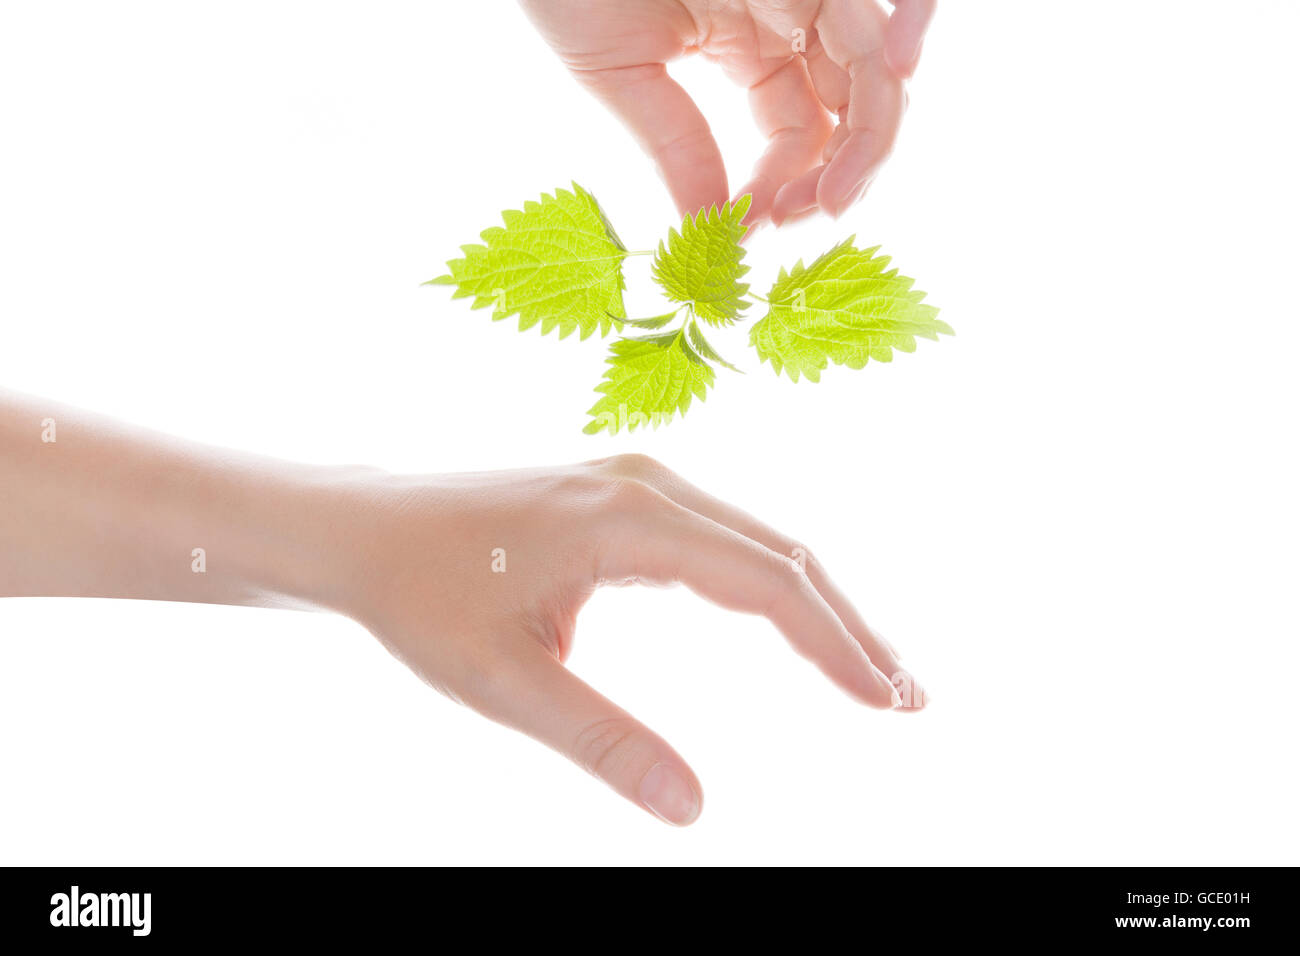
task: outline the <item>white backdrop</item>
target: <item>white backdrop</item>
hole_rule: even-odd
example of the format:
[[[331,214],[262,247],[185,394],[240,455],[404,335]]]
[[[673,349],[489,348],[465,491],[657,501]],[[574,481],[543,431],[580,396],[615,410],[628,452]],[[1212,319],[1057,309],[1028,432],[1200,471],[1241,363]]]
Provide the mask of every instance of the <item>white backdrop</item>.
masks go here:
[[[811,258],[850,232],[885,249],[930,294],[958,335],[858,373],[832,367],[819,386],[779,380],[748,351],[744,326],[713,341],[749,374],[720,373],[716,392],[670,428],[613,439],[581,435],[604,345],[521,334],[421,284],[504,209],[575,178],[594,192],[631,248],[650,248],[675,217],[650,165],[612,119],[574,85],[513,5],[505,3],[43,3],[0,6],[0,382],[195,438],[292,458],[434,471],[523,466],[643,450],[809,543],[935,696],[915,718],[869,711],[842,697],[760,620],[731,616],[680,591],[603,591],[582,613],[572,667],[672,741],[702,777],[706,810],[694,828],[667,829],[548,751],[434,695],[349,621],[289,612],[76,600],[0,601],[0,862],[52,864],[235,863],[1296,863],[1297,485],[1297,92],[1300,6],[1284,2],[941,3],[898,150],[866,201],[838,223],[821,220],[758,236],[748,256],[757,292],[795,258]],[[676,68],[713,121],[738,185],[761,148],[740,92],[702,61]],[[656,302],[646,259],[631,260],[629,310],[646,315]]]

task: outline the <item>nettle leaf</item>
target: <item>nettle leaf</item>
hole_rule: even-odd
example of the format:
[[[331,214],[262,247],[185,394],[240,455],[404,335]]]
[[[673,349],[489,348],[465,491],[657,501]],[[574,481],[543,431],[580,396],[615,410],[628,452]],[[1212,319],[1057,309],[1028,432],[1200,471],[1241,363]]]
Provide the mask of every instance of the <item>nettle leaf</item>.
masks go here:
[[[654,253],[652,275],[676,307],[668,313],[629,319],[624,308],[622,263],[630,254],[614,231],[593,196],[575,183],[571,191],[561,190],[502,214],[504,224],[482,232],[483,244],[463,246],[464,258],[448,261],[449,273],[428,283],[454,286],[453,298],[472,298],[472,308],[492,307],[494,320],[517,314],[521,331],[540,324],[543,335],[557,329],[560,339],[578,331],[581,338],[630,327],[647,334],[613,342],[585,431],[592,434],[658,426],[686,413],[695,399],[704,400],[720,366],[737,371],[704,338],[702,322],[716,327],[733,324],[749,306],[749,285],[740,280],[748,271],[740,244],[751,197],[686,216]],[[900,275],[875,248],[858,250],[850,237],[806,267],[802,263],[781,272],[768,297],[768,313],[751,328],[750,343],[778,374],[815,381],[830,363],[861,369],[871,360],[891,361],[895,351],[915,351],[917,338],[954,334],[908,277]]]
[[[612,344],[604,378],[595,390],[603,395],[587,413],[593,417],[583,432],[594,434],[607,430],[612,435],[621,430],[632,431],[642,425],[657,427],[672,421],[675,414],[685,414],[695,397],[703,400],[715,377],[714,369],[690,347],[685,327],[652,336],[620,339]]]
[[[670,323],[678,317],[680,310],[677,310],[658,316],[640,319],[624,318],[623,322],[628,325],[631,325],[637,328],[647,330],[656,330],[662,328]]]
[[[769,313],[752,327],[750,340],[762,360],[770,362],[778,375],[784,370],[795,382],[803,375],[816,383],[829,362],[861,370],[869,360],[890,362],[894,350],[913,352],[917,336],[937,340],[940,334],[953,335],[953,329],[937,318],[938,308],[922,303],[926,293],[912,290],[914,280],[888,268],[890,257],[875,255],[879,247],[863,250],[855,249],[852,236],[805,267],[801,261],[788,273],[783,268],[768,297]]]
[[[691,306],[693,313],[714,326],[733,323],[749,303],[744,300],[750,286],[738,280],[750,270],[741,263],[745,253],[739,242],[746,230],[742,220],[750,205],[751,197],[747,194],[737,201],[684,217],[680,232],[671,229],[666,243],[660,243],[652,268],[653,277],[673,301]]]
[[[733,371],[740,372],[738,368],[727,361],[716,351],[704,337],[697,324],[692,320],[686,324],[687,338],[690,346],[699,356],[709,361],[723,366]]]
[[[472,309],[493,306],[493,320],[518,315],[521,332],[540,323],[542,335],[558,328],[561,340],[578,329],[582,340],[598,330],[602,336],[622,327],[624,282],[621,269],[627,251],[592,195],[574,182],[572,192],[556,189],[554,196],[543,194],[538,202],[526,202],[522,210],[506,210],[502,215],[505,225],[492,227],[480,233],[484,244],[462,245],[465,257],[447,262],[449,273],[426,283],[455,286],[454,298],[473,297]]]

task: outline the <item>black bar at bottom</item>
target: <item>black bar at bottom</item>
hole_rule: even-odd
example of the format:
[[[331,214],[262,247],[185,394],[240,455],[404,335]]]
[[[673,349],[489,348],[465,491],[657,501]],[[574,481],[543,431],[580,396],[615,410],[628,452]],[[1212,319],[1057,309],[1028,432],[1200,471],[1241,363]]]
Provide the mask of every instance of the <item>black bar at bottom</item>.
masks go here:
[[[844,935],[861,947],[948,946],[952,938],[980,943],[1132,940],[1137,944],[1247,946],[1295,936],[1294,869],[1178,868],[964,868],[937,869],[733,870],[713,876],[685,870],[617,871],[594,878],[583,870],[545,871],[387,869],[169,868],[119,869],[12,868],[5,871],[7,891],[0,894],[0,941],[119,943],[135,946],[259,942],[380,943],[414,937],[441,948],[451,931],[494,946],[512,938],[530,946],[582,940],[585,948],[668,942],[691,950],[715,940],[733,945],[756,935],[769,945],[793,932],[805,947],[834,945]]]

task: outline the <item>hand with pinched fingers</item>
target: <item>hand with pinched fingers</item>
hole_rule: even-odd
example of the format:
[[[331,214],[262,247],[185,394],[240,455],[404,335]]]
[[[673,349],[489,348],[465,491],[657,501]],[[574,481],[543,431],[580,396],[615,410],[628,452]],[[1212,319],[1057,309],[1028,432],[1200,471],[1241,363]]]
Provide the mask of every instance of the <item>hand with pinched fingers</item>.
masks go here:
[[[873,0],[521,0],[530,18],[577,79],[615,113],[654,159],[681,215],[728,200],[728,184],[722,156],[708,123],[688,93],[668,75],[666,63],[695,52],[717,62],[728,76],[748,90],[752,113],[769,144],[748,181],[735,195],[754,195],[747,221],[752,227],[768,221],[778,225],[821,211],[837,217],[859,200],[893,148],[906,105],[905,80],[913,74],[937,0],[893,0],[892,16]]]

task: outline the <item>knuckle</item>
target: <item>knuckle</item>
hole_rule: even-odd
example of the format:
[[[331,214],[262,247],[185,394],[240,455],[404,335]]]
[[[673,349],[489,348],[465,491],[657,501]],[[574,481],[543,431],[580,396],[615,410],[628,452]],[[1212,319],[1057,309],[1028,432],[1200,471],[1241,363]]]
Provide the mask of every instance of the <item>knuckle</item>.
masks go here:
[[[619,477],[610,481],[606,489],[605,504],[617,513],[637,513],[657,507],[662,503],[662,496],[649,485],[635,478]]]
[[[786,535],[777,535],[776,540],[771,545],[781,557],[790,559],[803,574],[815,577],[822,569],[822,564],[812,549],[801,541]]]
[[[604,776],[617,770],[620,766],[630,764],[645,748],[645,731],[632,717],[617,716],[598,720],[584,726],[576,736],[573,747],[574,761],[593,776]]]
[[[792,589],[801,588],[805,581],[802,573],[803,569],[798,555],[789,553],[783,554],[773,552],[772,571],[782,586]]]
[[[694,126],[651,145],[651,153],[661,161],[672,160],[710,158],[718,150],[711,130],[706,126]]]
[[[597,463],[613,474],[649,481],[666,474],[669,470],[658,461],[650,456],[640,453],[623,453],[603,460]]]
[[[822,566],[815,552],[805,545],[792,539],[786,539],[782,544],[783,554],[791,558],[799,569],[808,575],[820,570]]]
[[[458,664],[453,686],[454,696],[459,702],[475,711],[490,717],[499,712],[503,701],[512,693],[515,685],[509,659],[504,655],[485,651],[469,655]]]
[[[768,589],[769,601],[766,612],[771,613],[806,599],[812,587],[798,559],[771,551],[769,560],[771,581]]]

